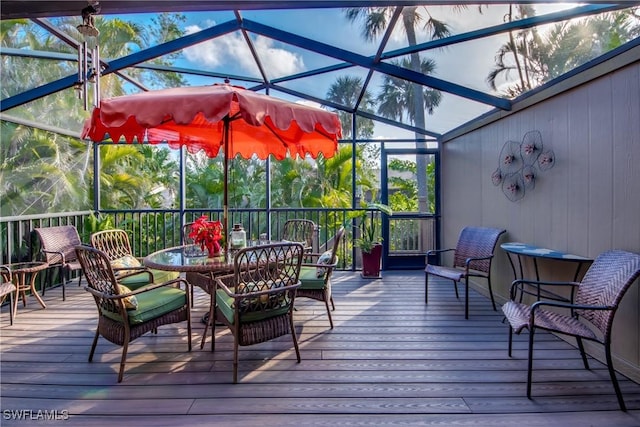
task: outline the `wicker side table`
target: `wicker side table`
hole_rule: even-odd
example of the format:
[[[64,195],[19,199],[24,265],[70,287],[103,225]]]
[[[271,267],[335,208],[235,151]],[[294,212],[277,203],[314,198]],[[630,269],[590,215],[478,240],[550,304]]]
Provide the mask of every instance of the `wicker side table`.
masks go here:
[[[28,289],[44,309],[46,305],[35,289],[35,281],[38,273],[41,271],[46,269],[48,265],[46,262],[20,262],[22,263],[5,264],[11,272],[12,278],[16,288],[16,294],[14,299],[12,308],[13,318],[16,316],[19,296],[22,295],[23,306],[26,306],[26,301],[27,297],[26,292]]]

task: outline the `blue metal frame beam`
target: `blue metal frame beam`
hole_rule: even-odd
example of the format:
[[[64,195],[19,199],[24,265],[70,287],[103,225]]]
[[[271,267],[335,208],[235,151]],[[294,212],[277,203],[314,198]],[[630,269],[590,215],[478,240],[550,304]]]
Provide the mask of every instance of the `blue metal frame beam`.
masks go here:
[[[242,35],[246,43],[249,48],[253,58],[256,64],[264,82],[268,83],[269,79],[268,78],[265,70],[260,59],[253,43],[248,34],[246,30],[241,30]],[[239,11],[235,10],[234,13],[239,24],[241,24],[243,19]]]
[[[153,64],[140,64],[151,59],[236,30],[241,30],[250,49],[252,45],[246,31],[251,31],[325,55],[339,59],[347,62],[290,76],[274,79],[271,83],[278,83],[358,66],[367,67],[370,71],[377,71],[490,105],[505,110],[511,109],[511,101],[449,82],[386,63],[379,63],[379,58],[386,59],[409,54],[414,52],[437,48],[517,29],[529,28],[538,25],[593,14],[626,8],[640,3],[635,2],[583,6],[564,11],[521,20],[428,42],[389,52],[381,56],[379,51],[374,57],[362,56],[251,21],[244,21],[236,10],[236,21],[229,21],[204,30],[122,58],[108,62],[100,61],[108,66],[103,74],[116,73],[128,81],[146,91],[146,87],[118,71],[123,68],[134,67],[222,78],[227,77],[249,82],[262,82],[256,78],[233,76],[175,67],[165,67]],[[1,101],[0,112],[70,87],[76,82],[76,76],[72,75]],[[76,61],[76,56],[56,53],[47,54],[17,49],[2,48],[3,54]],[[76,40],[58,31],[48,20],[34,18],[33,21],[72,46],[78,44]],[[266,75],[254,50],[254,57],[262,74],[266,86],[269,86]],[[386,6],[411,4],[413,2],[384,2]],[[344,5],[350,2],[335,1]],[[372,2],[363,2],[370,6]],[[591,1],[588,3],[605,3]],[[300,9],[300,3],[295,4]]]
[[[74,74],[30,90],[24,92],[14,96],[3,99],[0,103],[0,112],[3,112],[32,101],[71,87],[77,82],[77,74]]]
[[[386,30],[380,42],[376,53],[373,59],[375,63],[380,62],[384,50],[394,30],[398,20],[400,18],[403,8],[397,7],[394,11]],[[362,88],[354,107],[357,110],[365,95],[373,75],[373,70],[369,69],[366,79],[363,83]],[[354,138],[355,136],[355,119],[354,121]]]
[[[121,71],[116,71],[115,74],[116,74],[121,78],[137,87],[143,91],[148,91],[149,89],[143,84],[137,80],[124,73]]]
[[[358,116],[370,119],[384,123],[389,125],[407,130],[412,132],[429,136],[436,138],[440,138],[442,134],[430,131],[405,124],[383,117],[362,111],[357,111],[356,114]]]
[[[77,55],[55,52],[32,51],[21,49],[0,47],[0,55],[25,57],[50,60],[63,61],[77,62]],[[146,91],[149,89],[140,82],[120,71],[116,71],[115,74],[134,85],[142,90]],[[108,65],[109,60],[101,59],[101,63]]]
[[[310,101],[333,108],[351,113],[355,112],[351,109],[345,109],[345,106],[326,100],[322,99],[303,93],[284,87],[279,86],[271,84],[267,86],[262,85],[259,89],[257,88],[251,88],[252,90],[271,89],[297,97],[303,99]]]
[[[378,0],[288,0],[284,1],[276,0],[228,0],[150,1],[143,0],[123,1],[105,1],[101,3],[101,15],[108,15],[143,13],[176,12],[220,11],[225,10],[261,10],[327,8],[361,7],[384,6],[408,6],[441,5],[458,6],[463,5],[474,6],[480,3],[485,4],[525,4],[548,3],[553,0]],[[1,19],[11,19],[41,17],[79,16],[81,11],[88,3],[83,0],[68,0],[30,1],[2,0]],[[587,0],[588,3],[607,3],[612,1],[600,0]]]
[[[199,70],[188,68],[169,66],[157,64],[139,64],[132,66],[132,68],[153,70],[156,71],[169,72],[215,78],[225,78],[254,83],[262,83],[263,79],[253,77],[233,75],[226,73],[222,73],[203,70]]]
[[[0,55],[23,57],[61,61],[77,62],[78,58],[76,54],[64,53],[59,52],[39,51],[16,48],[4,47],[0,47]]]
[[[244,20],[242,25],[246,30],[281,41],[295,46],[354,64],[373,69],[379,72],[433,88],[505,110],[511,110],[511,104],[509,100],[490,95],[486,93],[472,89],[417,72],[385,63],[374,63],[372,58],[357,54],[291,33],[287,32],[249,20]]]
[[[115,59],[108,63],[108,67],[104,70],[103,75],[114,73],[118,71],[135,65],[185,48],[199,43],[234,31],[239,30],[239,24],[235,21],[229,21],[207,29],[162,44],[148,49],[143,50],[119,59]],[[0,103],[0,112],[5,111],[62,90],[72,87],[77,82],[77,74],[68,76],[22,93],[2,100]]]
[[[328,66],[291,75],[273,79],[270,81],[273,83],[280,83],[297,79],[315,76],[316,75],[342,70],[350,68],[355,67],[355,65],[350,63],[345,63],[344,62],[337,64]]]
[[[47,19],[43,18],[33,18],[32,21],[46,30],[75,49],[78,50],[80,46],[80,42],[65,33]],[[144,85],[131,77],[118,71],[115,72],[118,76],[145,91],[148,90]],[[108,67],[108,61],[101,59],[100,61],[103,66]],[[76,57],[71,59],[77,63],[78,58]]]
[[[229,21],[203,30],[162,44],[151,48],[140,51],[122,58],[111,61],[109,65],[111,67],[105,72],[111,72],[111,69],[118,70],[132,66],[188,47],[223,35],[240,29],[239,24],[235,21]]]
[[[43,18],[33,18],[31,21],[40,26],[58,38],[74,48],[77,49],[81,43],[64,32],[62,31],[48,20]]]

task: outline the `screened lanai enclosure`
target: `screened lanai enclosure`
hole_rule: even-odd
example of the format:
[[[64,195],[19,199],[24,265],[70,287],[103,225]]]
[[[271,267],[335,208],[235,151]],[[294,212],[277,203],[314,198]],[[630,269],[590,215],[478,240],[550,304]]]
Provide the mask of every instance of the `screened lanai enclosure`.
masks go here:
[[[382,269],[421,272],[427,250],[455,247],[460,230],[469,224],[504,229],[493,263],[494,292],[499,303],[506,302],[515,271],[500,243],[521,242],[594,259],[609,248],[640,252],[640,1],[560,1],[251,1],[1,1],[1,90],[0,255],[4,264],[38,257],[33,228],[74,224],[85,243],[94,231],[118,227],[129,232],[136,257],[183,243],[182,226],[204,215],[211,219],[222,219],[225,176],[228,187],[229,224],[242,223],[250,240],[263,234],[280,239],[286,219],[303,218],[316,222],[315,250],[326,251],[340,226],[348,230],[339,250],[339,269],[350,274],[363,269],[358,241],[365,216],[375,222],[383,250]],[[225,168],[225,150],[208,153],[170,135],[151,144],[144,132],[129,140],[108,135],[95,142],[81,135],[94,109],[107,99],[179,87],[199,87],[228,84],[291,102],[336,112],[343,128],[336,153],[316,156],[234,156]],[[622,302],[614,329],[613,350],[617,369],[635,381],[640,380],[640,293],[636,283]],[[548,280],[573,279],[574,268],[551,260],[536,266],[535,275]],[[53,272],[39,286],[56,288],[62,279]],[[587,353],[602,360],[601,349],[587,345]],[[473,282],[474,290],[488,296],[485,287]],[[523,275],[534,275],[533,266],[526,266]],[[391,215],[376,208],[388,205]],[[448,254],[435,262],[450,262]]]
[[[153,232],[139,241],[150,248],[179,240],[180,225],[205,212],[217,217],[222,209],[223,154],[210,158],[201,151],[145,145],[144,136],[133,145],[107,139],[99,144],[78,138],[83,124],[100,99],[169,87],[209,85],[225,81],[276,97],[337,111],[344,127],[339,152],[330,158],[276,160],[239,157],[232,159],[229,174],[231,220],[245,223],[252,237],[266,231],[276,236],[284,220],[302,208],[328,230],[346,222],[356,226],[360,209],[375,201],[389,205],[396,215],[379,217],[385,245],[385,268],[422,267],[424,252],[437,246],[441,214],[439,186],[439,145],[479,116],[512,111],[514,105],[582,70],[631,49],[638,34],[637,10],[631,4],[575,4],[504,2],[453,5],[448,2],[386,2],[357,7],[347,2],[300,4],[288,2],[240,2],[237,10],[219,2],[196,2],[188,6],[123,2],[27,2],[3,2],[3,76],[2,101],[3,149],[3,217],[90,211],[99,218],[90,225],[129,223],[131,227],[153,224]],[[15,239],[24,238],[18,229],[4,247],[4,258],[11,259],[21,252]],[[343,260],[354,268],[355,251]]]

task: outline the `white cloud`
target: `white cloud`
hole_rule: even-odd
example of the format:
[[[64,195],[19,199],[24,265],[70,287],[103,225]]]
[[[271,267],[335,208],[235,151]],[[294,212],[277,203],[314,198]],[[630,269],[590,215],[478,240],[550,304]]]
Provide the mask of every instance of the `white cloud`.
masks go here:
[[[212,70],[220,66],[231,64],[236,64],[240,69],[256,76],[259,72],[250,50],[241,33],[236,32],[183,49],[183,54],[186,59],[201,68]],[[274,40],[259,36],[254,41],[254,45],[265,71],[270,78],[297,73],[305,70],[303,58],[297,54],[274,46]],[[185,28],[186,34],[191,34],[202,30],[199,26],[193,25]]]
[[[308,100],[297,100],[296,103],[311,107],[320,108],[322,108],[322,105],[314,101]]]
[[[298,54],[279,48],[273,47],[274,41],[268,38],[258,36],[255,42],[255,47],[266,71],[270,77],[277,77],[302,72],[305,68],[303,58]]]

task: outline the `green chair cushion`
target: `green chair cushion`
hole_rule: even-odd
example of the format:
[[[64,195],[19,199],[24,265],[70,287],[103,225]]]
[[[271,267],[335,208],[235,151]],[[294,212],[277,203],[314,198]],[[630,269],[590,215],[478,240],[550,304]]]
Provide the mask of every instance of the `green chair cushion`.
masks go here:
[[[242,323],[247,323],[266,319],[284,314],[289,311],[289,306],[288,304],[281,307],[274,309],[255,311],[240,313]],[[234,323],[234,298],[229,296],[221,289],[216,290],[216,303],[217,307],[231,325]]]
[[[149,284],[149,277],[147,272],[139,274],[133,275],[120,280],[119,279],[119,283],[123,284],[133,290],[138,289],[144,286]],[[154,277],[154,283],[161,283],[179,278],[179,272],[168,271],[151,269]]]
[[[187,300],[185,291],[181,289],[170,287],[162,287],[136,295],[138,306],[136,310],[127,310],[128,318],[131,325],[143,323],[185,306]],[[122,322],[122,317],[117,313],[102,311],[104,315],[116,321]]]
[[[316,274],[316,267],[306,267],[301,267],[299,278],[301,282],[301,285],[299,289],[322,289],[325,287],[325,283],[324,278],[318,278]]]

